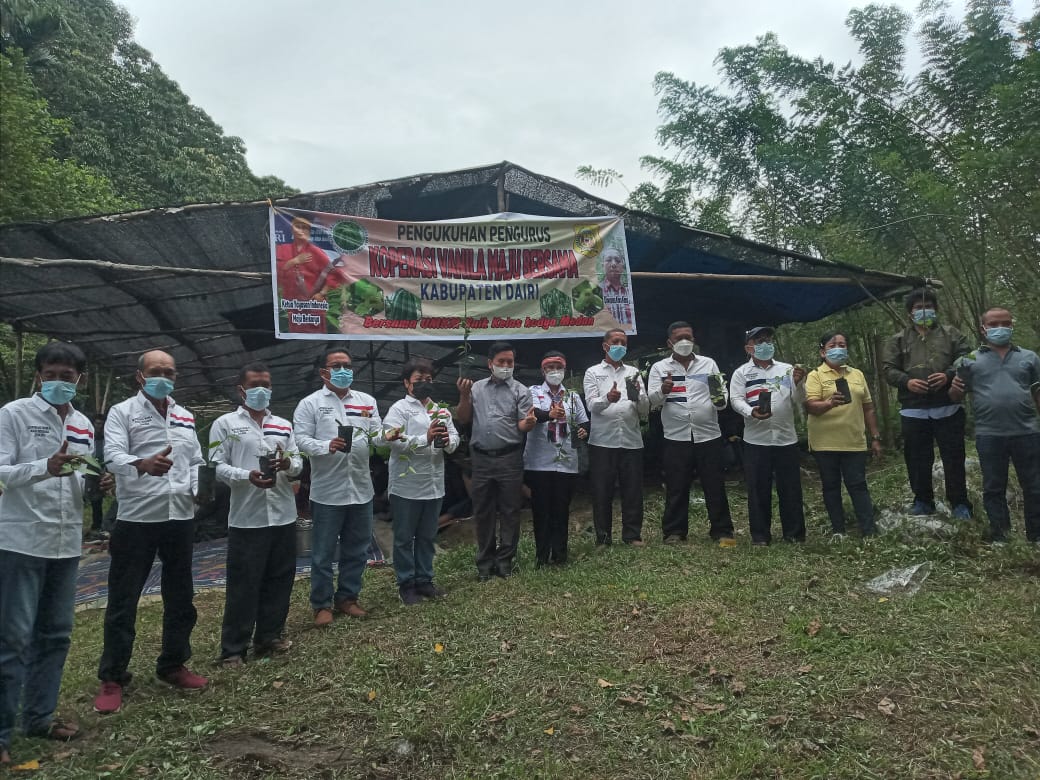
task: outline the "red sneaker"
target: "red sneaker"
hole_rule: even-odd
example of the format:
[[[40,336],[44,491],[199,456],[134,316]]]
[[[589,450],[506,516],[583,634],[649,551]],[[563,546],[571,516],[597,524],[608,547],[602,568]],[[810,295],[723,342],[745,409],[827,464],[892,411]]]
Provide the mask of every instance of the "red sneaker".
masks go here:
[[[101,685],[99,693],[95,696],[93,708],[98,714],[111,714],[119,711],[122,703],[122,698],[123,686],[118,683],[110,681],[103,681]]]
[[[208,683],[208,679],[192,672],[182,665],[170,671],[158,675],[161,680],[177,688],[188,690],[198,690],[206,687]]]

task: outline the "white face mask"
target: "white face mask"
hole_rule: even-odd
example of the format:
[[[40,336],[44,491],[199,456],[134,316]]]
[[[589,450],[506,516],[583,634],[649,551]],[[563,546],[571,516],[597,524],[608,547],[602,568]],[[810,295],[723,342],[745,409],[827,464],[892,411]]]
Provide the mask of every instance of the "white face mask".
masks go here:
[[[492,371],[493,376],[497,379],[503,381],[510,379],[513,375],[513,367],[493,366]]]
[[[565,376],[565,372],[562,370],[554,370],[545,372],[545,378],[549,385],[554,386],[559,386],[562,382]]]
[[[675,354],[684,357],[691,355],[695,346],[691,340],[683,339],[673,344],[672,348]]]

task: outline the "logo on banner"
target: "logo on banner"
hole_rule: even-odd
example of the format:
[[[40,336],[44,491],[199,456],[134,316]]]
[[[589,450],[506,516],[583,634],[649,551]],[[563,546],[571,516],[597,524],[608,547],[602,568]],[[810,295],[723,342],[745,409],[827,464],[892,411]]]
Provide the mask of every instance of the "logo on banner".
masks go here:
[[[599,254],[602,250],[602,241],[600,235],[598,225],[576,225],[574,228],[575,235],[574,240],[574,250],[585,257],[593,257]]]
[[[336,223],[332,231],[332,239],[336,246],[346,254],[353,254],[358,252],[367,244],[368,236],[366,228],[354,221],[345,220]]]

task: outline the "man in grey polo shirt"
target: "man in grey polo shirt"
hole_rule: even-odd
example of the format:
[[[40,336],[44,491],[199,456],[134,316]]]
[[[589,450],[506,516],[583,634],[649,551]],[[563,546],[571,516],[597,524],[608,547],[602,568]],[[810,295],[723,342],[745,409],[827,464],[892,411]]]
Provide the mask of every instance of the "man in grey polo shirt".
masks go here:
[[[530,392],[524,385],[512,378],[516,354],[513,346],[506,342],[496,342],[489,348],[488,363],[492,376],[474,383],[468,379],[459,379],[457,385],[461,396],[455,418],[463,425],[472,424],[470,447],[472,470],[472,493],[477,549],[476,563],[480,581],[487,581],[494,575],[504,578],[511,576],[519,537],[519,514],[522,504],[523,458],[524,435],[535,427],[536,423]],[[498,514],[501,518],[500,529],[495,527]]]
[[[996,544],[1006,541],[1011,528],[1009,508],[1006,497],[1009,461],[1014,463],[1024,501],[1024,519],[1027,539],[1034,544],[1040,543],[1040,397],[1040,360],[1036,353],[1012,344],[1013,322],[1011,313],[1004,308],[993,308],[982,314],[980,331],[986,341],[973,356],[966,357],[951,386],[950,398],[956,402],[971,391],[976,433],[976,443],[983,479],[983,504],[990,522],[992,539]]]

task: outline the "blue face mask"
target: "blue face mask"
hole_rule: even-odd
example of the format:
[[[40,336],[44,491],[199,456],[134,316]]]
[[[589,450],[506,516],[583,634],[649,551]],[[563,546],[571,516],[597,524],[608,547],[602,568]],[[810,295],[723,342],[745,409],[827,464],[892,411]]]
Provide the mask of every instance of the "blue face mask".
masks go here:
[[[936,323],[937,319],[937,312],[933,309],[919,309],[912,312],[912,319],[915,325],[930,327]]]
[[[771,360],[775,353],[775,345],[770,342],[762,342],[754,345],[754,357],[759,360],[766,361]]]
[[[253,387],[245,390],[245,398],[246,406],[254,410],[261,411],[267,409],[271,398],[272,392],[269,388],[261,387]]]
[[[334,369],[330,370],[330,381],[333,386],[340,389],[346,389],[350,387],[353,381],[354,374],[351,368],[345,368],[343,369]]]
[[[846,363],[848,356],[848,352],[847,348],[836,347],[825,350],[826,360],[837,365],[843,365]]]
[[[1004,346],[1010,343],[1013,333],[1013,327],[998,327],[986,328],[985,332],[986,338],[988,342],[997,346]]]
[[[75,382],[71,382],[56,380],[42,382],[41,391],[42,397],[49,403],[56,406],[61,406],[71,401],[76,395],[77,386]]]
[[[174,390],[174,384],[173,380],[163,377],[147,377],[144,382],[143,389],[145,394],[157,400],[163,400]]]
[[[609,346],[608,353],[609,357],[616,362],[621,361],[627,353],[627,347],[624,345],[617,344]]]

